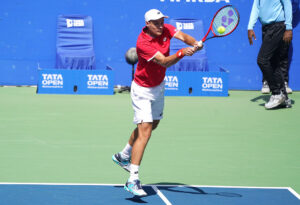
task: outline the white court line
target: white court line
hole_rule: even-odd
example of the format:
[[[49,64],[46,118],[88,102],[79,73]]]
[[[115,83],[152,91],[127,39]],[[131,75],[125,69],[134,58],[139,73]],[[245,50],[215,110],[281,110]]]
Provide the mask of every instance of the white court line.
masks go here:
[[[166,205],[172,205],[172,204],[162,193],[156,186],[152,185],[152,187],[151,185],[152,189],[154,189],[158,196],[163,200]]]
[[[231,188],[250,189],[285,189],[292,193],[294,196],[300,200],[300,195],[294,190],[290,187],[262,187],[248,186],[250,187],[244,186],[223,186],[203,185],[166,185],[150,184],[146,184],[142,186],[149,186],[153,188],[156,192],[155,188],[163,195],[158,189],[156,186],[169,187],[201,187],[206,188],[204,187],[211,188]],[[84,183],[30,183],[8,182],[0,182],[0,186],[1,184],[4,185],[61,185],[84,186],[124,186],[124,184],[104,184]]]
[[[289,187],[262,187],[248,186],[250,187],[244,186],[223,186],[205,185],[160,185],[158,186],[167,187],[199,187],[206,188],[204,187],[211,188],[229,188],[246,189],[285,189],[292,193],[292,195],[293,195],[300,200],[300,196],[293,188]]]
[[[300,195],[294,190],[290,187],[287,189],[293,194],[300,200]]]
[[[65,185],[78,186],[124,186],[124,184],[102,184],[86,183],[37,183],[23,182],[25,183],[21,182],[20,183],[18,182],[0,182],[0,186],[1,184],[4,185],[54,185],[52,186],[59,185],[63,185],[61,186]]]

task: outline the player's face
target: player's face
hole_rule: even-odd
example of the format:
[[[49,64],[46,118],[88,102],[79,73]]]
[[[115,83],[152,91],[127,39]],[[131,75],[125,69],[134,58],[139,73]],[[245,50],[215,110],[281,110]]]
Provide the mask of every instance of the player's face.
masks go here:
[[[148,29],[150,35],[155,37],[158,36],[162,35],[163,31],[164,23],[164,18],[163,18],[156,20],[152,20],[148,22],[146,22],[146,25]]]

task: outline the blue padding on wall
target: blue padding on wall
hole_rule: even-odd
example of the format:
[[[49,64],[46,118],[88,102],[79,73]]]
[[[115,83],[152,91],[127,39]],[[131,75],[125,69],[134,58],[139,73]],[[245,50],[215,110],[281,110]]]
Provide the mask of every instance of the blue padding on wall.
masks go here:
[[[167,69],[170,71],[208,71],[208,63],[206,54],[206,50],[204,47],[202,50],[196,53],[192,56],[187,56],[185,57],[176,64]],[[194,19],[170,19],[169,23],[174,26],[179,30],[180,30],[185,33],[190,35],[198,40],[200,40],[204,33],[203,23],[202,20]],[[177,52],[178,50],[187,46],[185,43],[175,38],[171,39],[170,52],[171,55]]]
[[[196,19],[191,19],[180,18],[176,19],[170,19],[168,23],[174,26],[179,30],[183,31],[183,32],[192,36],[198,40],[202,40],[201,39],[204,35],[204,31],[203,24],[202,20]],[[186,44],[183,42],[177,39],[173,38],[172,41],[170,48],[173,49],[179,49],[183,47],[186,47]],[[205,49],[204,51],[201,52],[205,52]]]
[[[183,71],[181,72],[177,72],[167,71],[165,79],[165,95],[168,96],[228,96],[228,80],[229,72],[187,72]]]
[[[129,48],[135,47],[137,38],[145,24],[144,17],[145,12],[152,8],[157,8],[164,14],[174,19],[201,19],[203,23],[204,33],[189,33],[188,29],[182,30],[193,36],[198,40],[202,39],[209,26],[215,12],[223,6],[230,4],[234,5],[240,13],[240,23],[236,30],[228,36],[207,41],[204,48],[209,72],[219,71],[219,66],[224,67],[230,74],[228,85],[229,89],[260,90],[262,85],[262,74],[256,62],[261,43],[261,25],[258,21],[254,29],[257,39],[251,47],[249,44],[246,31],[252,6],[254,0],[204,0],[200,1],[182,0],[147,0],[147,4],[140,0],[120,1],[78,0],[26,1],[11,0],[2,2],[0,9],[0,27],[4,29],[0,34],[0,85],[37,85],[38,79],[38,67],[47,68],[55,68],[56,56],[57,18],[59,14],[78,14],[91,16],[93,20],[93,42],[95,54],[90,55],[96,57],[88,67],[90,69],[105,69],[107,64],[114,69],[115,75],[115,85],[131,86],[131,66],[126,63],[124,55]],[[292,0],[293,8],[293,39],[290,51],[290,87],[294,90],[300,90],[300,46],[300,21],[299,0]],[[179,68],[167,68],[170,70],[183,70]],[[182,60],[192,59],[194,57],[186,57]],[[196,69],[203,70],[201,65]],[[172,19],[166,19],[167,24]],[[191,67],[184,68],[189,71]]]
[[[92,19],[90,16],[74,15],[59,15],[57,25],[57,45],[56,64],[56,68],[62,69],[91,70],[96,69],[95,61],[95,57],[93,45],[93,28]]]

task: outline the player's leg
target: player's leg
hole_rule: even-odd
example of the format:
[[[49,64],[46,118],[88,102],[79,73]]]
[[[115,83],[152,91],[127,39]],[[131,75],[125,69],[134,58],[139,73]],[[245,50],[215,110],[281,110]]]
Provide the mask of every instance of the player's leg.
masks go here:
[[[272,93],[272,95],[275,89],[276,91],[274,92],[277,92],[275,84],[277,84],[276,83],[273,77],[274,69],[272,65],[272,59],[274,55],[275,51],[278,47],[278,42],[272,40],[272,31],[270,25],[268,25],[263,27],[263,39],[259,52],[257,59],[257,63],[261,70],[265,79],[266,79],[268,83]]]
[[[276,51],[277,61],[276,67],[275,65],[274,77],[276,80],[276,81],[280,87],[281,92],[285,97],[285,101],[281,104],[284,105],[287,107],[291,107],[291,101],[288,97],[288,95],[286,87],[284,78],[288,71],[289,64],[288,60],[289,50],[289,44],[283,41],[283,36],[286,29],[285,28],[285,24],[281,23],[282,24],[278,24],[278,31],[279,29],[278,35],[281,36],[281,40],[279,43],[279,47]]]
[[[137,125],[138,131],[138,135],[134,142],[132,149],[131,159],[130,172],[130,176],[125,185],[124,188],[126,190],[137,196],[147,196],[146,192],[142,189],[141,183],[139,179],[139,169],[143,156],[146,147],[149,140],[151,136],[153,124],[152,122],[142,122]]]
[[[261,70],[269,85],[272,95],[270,98],[269,102],[265,104],[265,109],[271,109],[277,107],[285,101],[285,96],[283,95],[281,90],[282,84],[280,77],[277,72],[277,68],[272,65],[272,59],[276,53],[276,51],[279,47],[282,40],[282,29],[280,24],[274,24],[268,25],[263,27],[263,41],[258,55],[257,62]]]
[[[127,171],[130,172],[130,167],[131,157],[132,147],[137,137],[138,133],[138,128],[134,129],[128,141],[128,142],[125,146],[122,151],[117,153],[112,156],[112,160],[117,164]]]
[[[139,124],[138,125],[138,136],[135,141],[133,145],[132,152],[132,156],[131,163],[136,165],[140,165],[143,155],[145,148],[151,136],[152,130],[152,122],[143,122]]]
[[[141,163],[145,149],[150,138],[153,130],[158,126],[159,122],[159,120],[154,120],[153,123],[148,122],[138,124],[137,130],[138,136],[136,137],[130,137],[135,139],[134,140],[131,156],[132,156],[131,160],[130,171],[130,176],[126,183],[124,187],[124,189],[132,193],[137,196],[146,196],[147,194],[142,188],[141,183],[139,179],[139,167]]]
[[[292,89],[290,88],[288,84],[289,80],[289,69],[290,65],[289,58],[289,51],[291,46],[283,41],[282,40],[281,46],[279,52],[279,66],[282,73],[285,85],[285,90],[288,94],[292,93]]]
[[[139,127],[135,128],[131,135],[129,139],[128,144],[132,147],[134,143],[138,136],[138,128]],[[152,127],[152,131],[158,126],[159,122],[159,120],[154,120],[153,123]],[[129,156],[131,156],[131,149],[129,154],[128,152]],[[127,151],[125,148],[126,148],[126,146],[123,151]]]
[[[278,58],[279,62],[278,63],[278,67],[276,72],[279,77],[280,77],[281,83],[281,88],[282,92],[285,96],[285,101],[283,104],[284,106],[288,108],[292,107],[291,99],[288,98],[288,94],[291,93],[292,93],[292,89],[288,86],[289,58],[289,54],[290,44],[288,44],[282,40],[280,47],[278,50]],[[283,30],[285,30],[285,25],[283,25]]]
[[[153,88],[145,88],[140,86],[133,82],[131,88],[131,94],[132,104],[134,111],[134,122],[137,126],[137,128],[131,135],[129,141],[130,145],[132,142],[131,159],[130,172],[130,176],[125,185],[124,188],[126,190],[137,196],[143,196],[147,195],[145,191],[142,188],[139,178],[139,167],[147,144],[151,136],[152,130],[153,121],[151,104],[154,99],[152,92]]]
[[[135,128],[132,133],[127,143],[121,152],[117,153],[112,156],[112,160],[117,164],[127,171],[130,172],[131,157],[132,153],[132,148],[134,143],[137,138],[138,134],[138,128]],[[159,123],[159,120],[154,120],[153,123],[152,127],[152,131],[155,130]]]

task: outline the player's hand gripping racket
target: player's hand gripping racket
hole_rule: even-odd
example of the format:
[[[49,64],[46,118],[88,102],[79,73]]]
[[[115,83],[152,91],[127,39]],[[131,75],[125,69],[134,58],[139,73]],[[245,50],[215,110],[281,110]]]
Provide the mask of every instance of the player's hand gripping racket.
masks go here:
[[[228,35],[232,33],[237,27],[238,26],[240,17],[238,11],[231,5],[226,5],[218,10],[214,16],[212,20],[209,28],[206,34],[198,44],[200,47],[206,41],[213,38],[218,37],[223,37]],[[210,32],[211,31],[213,35],[209,37],[208,36]]]

